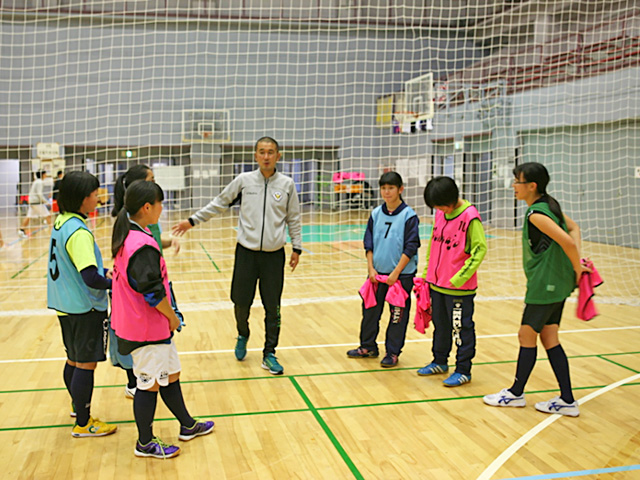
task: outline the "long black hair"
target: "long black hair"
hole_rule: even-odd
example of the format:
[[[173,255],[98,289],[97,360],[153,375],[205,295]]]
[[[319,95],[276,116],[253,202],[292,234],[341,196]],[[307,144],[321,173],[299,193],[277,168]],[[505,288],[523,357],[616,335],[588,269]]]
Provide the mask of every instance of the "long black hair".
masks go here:
[[[124,198],[126,189],[135,181],[140,180],[146,180],[148,173],[151,169],[149,166],[142,164],[137,164],[128,169],[127,172],[119,176],[114,186],[114,206],[111,212],[112,217],[116,217],[121,210],[124,204]]]
[[[558,201],[546,192],[546,188],[550,181],[550,177],[546,168],[543,164],[535,162],[527,162],[516,166],[513,170],[513,174],[516,179],[520,180],[521,175],[525,182],[535,182],[537,186],[537,191],[548,203],[551,210],[558,218],[560,222],[560,226],[564,226],[565,222],[564,215]]]
[[[164,193],[160,186],[153,182],[148,182],[144,180],[137,180],[129,185],[124,196],[124,206],[117,215],[112,234],[111,250],[114,258],[123,245],[130,230],[129,216],[134,216],[146,203],[155,204],[156,202],[164,200]]]
[[[85,198],[91,195],[91,193],[99,188],[100,184],[98,179],[93,175],[85,171],[72,171],[63,177],[59,184],[57,198],[60,213],[78,213]]]

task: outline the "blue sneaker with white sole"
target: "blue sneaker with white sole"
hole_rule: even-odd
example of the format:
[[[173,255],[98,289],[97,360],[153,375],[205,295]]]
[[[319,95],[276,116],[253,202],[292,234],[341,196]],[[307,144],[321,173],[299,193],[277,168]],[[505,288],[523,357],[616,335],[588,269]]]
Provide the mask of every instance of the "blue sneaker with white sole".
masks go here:
[[[453,374],[443,381],[443,384],[448,387],[454,387],[462,385],[471,381],[471,374],[467,375],[458,373],[459,372],[454,372]]]
[[[431,363],[421,368],[417,371],[418,375],[422,376],[426,376],[443,373],[447,372],[449,368],[447,364],[443,365],[437,364],[435,362],[431,362]]]

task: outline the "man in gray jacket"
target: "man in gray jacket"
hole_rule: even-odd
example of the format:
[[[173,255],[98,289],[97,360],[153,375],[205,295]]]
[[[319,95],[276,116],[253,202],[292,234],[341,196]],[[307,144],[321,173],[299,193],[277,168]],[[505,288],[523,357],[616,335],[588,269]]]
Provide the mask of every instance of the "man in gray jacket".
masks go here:
[[[260,169],[238,175],[213,201],[187,219],[173,226],[173,234],[180,236],[193,227],[227,210],[236,199],[241,196],[237,241],[231,292],[238,332],[235,353],[237,360],[243,360],[246,355],[246,347],[250,334],[248,321],[258,279],[260,295],[265,311],[265,340],[262,366],[272,374],[279,375],[283,373],[283,367],[278,363],[275,353],[280,331],[280,305],[284,279],[286,231],[287,225],[293,249],[289,263],[292,271],[296,269],[301,251],[301,226],[299,202],[295,185],[292,179],[276,171],[276,165],[281,157],[277,141],[270,137],[262,137],[256,143],[254,157]]]

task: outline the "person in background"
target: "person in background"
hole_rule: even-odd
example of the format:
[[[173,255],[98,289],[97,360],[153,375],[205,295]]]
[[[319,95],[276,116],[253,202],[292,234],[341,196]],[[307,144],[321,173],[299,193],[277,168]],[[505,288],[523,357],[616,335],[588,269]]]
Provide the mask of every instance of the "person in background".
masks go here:
[[[32,218],[37,220],[43,218],[47,224],[51,225],[51,216],[49,211],[46,206],[48,202],[47,198],[44,195],[44,185],[43,181],[48,177],[46,171],[42,170],[35,173],[35,178],[30,188],[29,195],[29,207],[27,216],[23,221],[19,229],[18,234],[21,238],[27,238],[30,233],[27,229]]]

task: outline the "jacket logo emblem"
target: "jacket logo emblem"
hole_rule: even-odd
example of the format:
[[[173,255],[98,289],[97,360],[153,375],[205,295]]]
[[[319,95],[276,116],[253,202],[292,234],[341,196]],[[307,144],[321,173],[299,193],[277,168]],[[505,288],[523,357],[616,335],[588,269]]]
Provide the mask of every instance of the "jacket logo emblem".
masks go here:
[[[277,191],[273,193],[273,197],[275,200],[279,202],[282,198],[283,196],[281,192]]]

